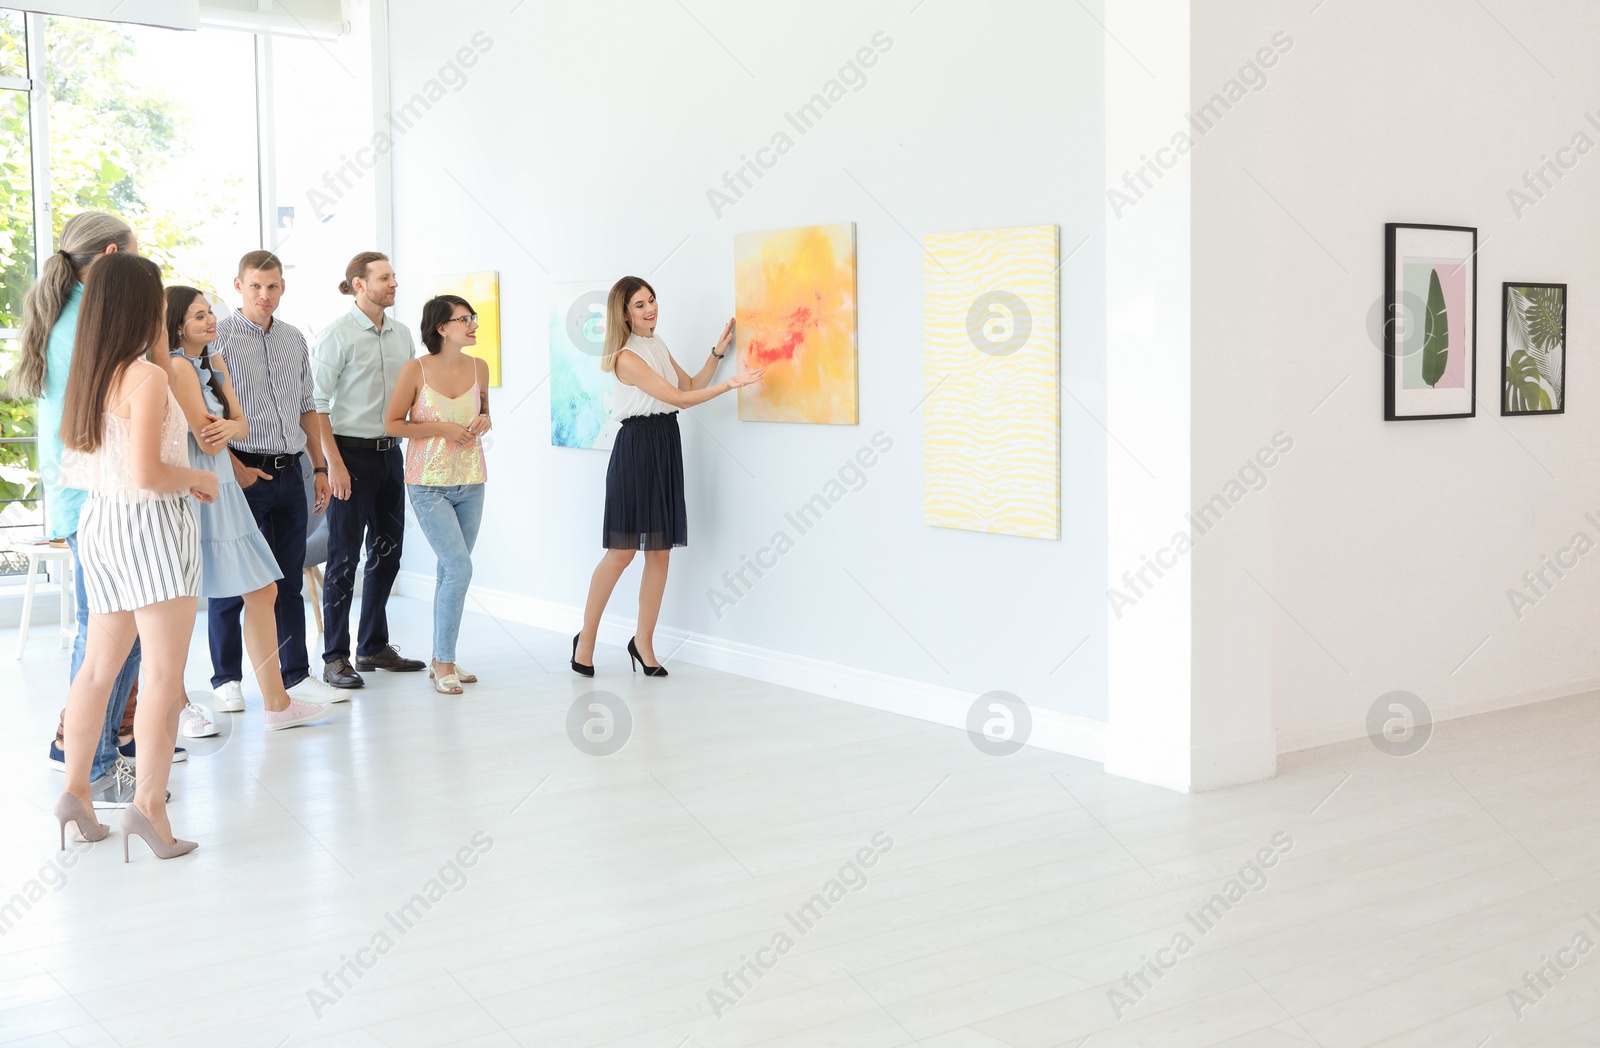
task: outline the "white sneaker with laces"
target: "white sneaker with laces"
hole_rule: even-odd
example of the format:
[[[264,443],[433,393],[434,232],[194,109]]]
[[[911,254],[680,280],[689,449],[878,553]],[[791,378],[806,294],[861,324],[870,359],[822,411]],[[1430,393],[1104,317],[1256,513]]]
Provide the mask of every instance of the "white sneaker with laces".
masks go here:
[[[241,683],[237,681],[231,681],[213,690],[217,700],[215,709],[225,712],[242,712],[245,708]]]
[[[311,675],[300,682],[285,690],[292,700],[313,704],[325,705],[349,701],[349,691],[334,688]]]
[[[220,735],[220,729],[213,723],[211,710],[205,706],[190,702],[180,713],[179,723],[181,735],[186,738],[197,739]]]
[[[265,725],[268,730],[280,730],[312,722],[324,718],[327,713],[327,705],[312,703],[292,699],[286,710],[276,711],[266,710],[265,715]]]

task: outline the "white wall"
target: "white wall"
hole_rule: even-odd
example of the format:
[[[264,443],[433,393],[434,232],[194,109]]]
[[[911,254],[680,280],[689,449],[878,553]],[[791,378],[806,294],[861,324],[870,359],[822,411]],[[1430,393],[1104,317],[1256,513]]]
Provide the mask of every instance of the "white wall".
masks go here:
[[[1503,2],[1340,0],[1316,7],[1244,0],[1195,6],[1193,94],[1209,98],[1279,29],[1295,41],[1259,92],[1248,94],[1196,148],[1194,169],[1196,400],[1262,386],[1261,406],[1196,429],[1214,461],[1243,460],[1280,429],[1295,441],[1265,487],[1233,511],[1246,531],[1270,514],[1272,541],[1263,549],[1246,544],[1228,571],[1252,570],[1271,592],[1273,717],[1284,750],[1364,734],[1368,707],[1396,688],[1416,693],[1439,719],[1599,686],[1600,553],[1586,557],[1518,620],[1506,592],[1581,531],[1600,543],[1600,529],[1583,515],[1600,507],[1595,481],[1600,430],[1590,338],[1600,271],[1593,237],[1600,224],[1600,150],[1579,161],[1545,198],[1518,218],[1506,192],[1581,131],[1600,144],[1600,132],[1583,115],[1600,107],[1600,76],[1589,47],[1600,35],[1600,9],[1581,0],[1553,0],[1534,9]],[[1383,226],[1388,220],[1478,226],[1481,250],[1478,292],[1478,417],[1469,421],[1383,422],[1382,353],[1371,324],[1383,287]],[[1569,412],[1562,417],[1501,419],[1498,412],[1501,283],[1507,279],[1569,283]],[[1196,501],[1224,481],[1195,470]],[[1215,535],[1230,542],[1237,536],[1232,517]],[[1213,608],[1224,629],[1232,611]]]
[[[433,4],[396,0],[390,4],[391,91],[398,106],[481,30],[493,46],[397,145],[394,155],[395,250],[403,319],[414,323],[421,301],[405,295],[406,278],[484,268],[501,271],[506,351],[475,586],[496,607],[581,605],[598,548],[606,455],[550,446],[546,385],[550,283],[645,274],[661,294],[661,334],[693,371],[732,310],[732,239],[735,232],[844,220],[858,223],[861,425],[840,427],[739,423],[732,396],[695,410],[684,422],[691,544],[674,555],[662,624],[698,635],[697,651],[721,642],[830,662],[963,693],[1009,690],[1037,706],[1103,721],[1106,709],[1106,437],[1098,420],[1105,412],[1102,31],[1079,5],[993,4],[978,18],[962,5],[839,1],[786,7],[728,2],[564,4],[457,3],[443,20]],[[921,524],[921,236],[928,232],[1057,223],[1064,253],[1078,247],[1062,271],[1062,540],[1052,542],[933,529]],[[706,591],[762,544],[879,430],[893,438],[893,451],[736,606],[715,617]],[[784,120],[881,31],[893,44],[852,91],[736,204],[716,216],[706,192],[787,124]],[[405,556],[408,570],[432,571],[426,544],[413,532]],[[613,614],[632,615],[637,566],[612,599]]]

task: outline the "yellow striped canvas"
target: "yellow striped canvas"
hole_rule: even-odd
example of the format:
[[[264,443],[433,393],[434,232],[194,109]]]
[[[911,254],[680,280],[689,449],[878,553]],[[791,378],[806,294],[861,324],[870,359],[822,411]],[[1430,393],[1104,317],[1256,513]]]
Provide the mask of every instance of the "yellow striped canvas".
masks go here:
[[[924,242],[924,523],[934,526],[1051,539],[1060,538],[1058,230],[1054,225],[928,235]]]

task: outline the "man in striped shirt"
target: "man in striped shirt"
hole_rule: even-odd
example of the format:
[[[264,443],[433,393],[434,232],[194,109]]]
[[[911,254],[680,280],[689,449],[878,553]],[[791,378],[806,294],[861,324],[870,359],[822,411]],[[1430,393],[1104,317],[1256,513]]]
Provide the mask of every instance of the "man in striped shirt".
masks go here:
[[[229,371],[250,432],[244,440],[231,446],[234,468],[246,498],[281,571],[275,603],[279,661],[283,682],[291,697],[322,704],[344,699],[310,674],[302,587],[309,519],[301,456],[309,453],[314,469],[314,510],[321,514],[327,505],[329,489],[320,418],[316,411],[307,343],[297,328],[273,317],[285,288],[282,262],[270,251],[252,251],[242,257],[234,287],[243,297],[241,307],[218,322],[216,344]],[[208,624],[218,710],[243,711],[242,676],[241,596],[208,600]]]

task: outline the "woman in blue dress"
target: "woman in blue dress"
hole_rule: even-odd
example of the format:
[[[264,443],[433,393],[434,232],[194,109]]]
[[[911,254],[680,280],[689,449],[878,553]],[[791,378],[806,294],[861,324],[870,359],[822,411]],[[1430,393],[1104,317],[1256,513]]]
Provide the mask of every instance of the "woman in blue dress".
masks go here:
[[[166,289],[171,384],[189,427],[188,447],[191,466],[213,472],[218,477],[218,496],[215,502],[198,507],[202,564],[200,596],[211,598],[242,596],[244,604],[243,638],[266,704],[265,725],[270,731],[287,728],[324,718],[327,706],[291,698],[283,686],[277,658],[278,642],[274,607],[280,571],[234,473],[227,445],[248,435],[248,426],[220,355],[208,352],[217,330],[217,319],[206,297],[194,287],[174,286]]]

